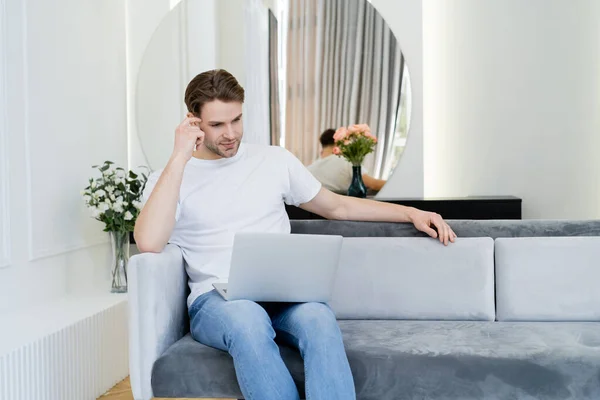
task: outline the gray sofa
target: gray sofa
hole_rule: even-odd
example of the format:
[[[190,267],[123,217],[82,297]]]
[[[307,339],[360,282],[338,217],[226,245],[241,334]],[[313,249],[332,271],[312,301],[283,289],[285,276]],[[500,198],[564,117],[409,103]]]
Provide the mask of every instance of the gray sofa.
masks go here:
[[[358,399],[600,399],[600,221],[449,221],[460,238],[448,248],[418,232],[409,224],[373,223],[314,220],[292,222],[292,233],[339,234],[345,236],[341,262],[331,305],[339,320],[355,381]],[[186,304],[187,287],[182,256],[177,247],[169,244],[162,254],[142,254],[132,257],[130,264],[130,372],[134,398],[140,400],[153,397],[241,398],[231,358],[225,353],[199,344],[189,336]],[[299,387],[303,391],[303,363],[297,351],[281,345],[281,353]]]

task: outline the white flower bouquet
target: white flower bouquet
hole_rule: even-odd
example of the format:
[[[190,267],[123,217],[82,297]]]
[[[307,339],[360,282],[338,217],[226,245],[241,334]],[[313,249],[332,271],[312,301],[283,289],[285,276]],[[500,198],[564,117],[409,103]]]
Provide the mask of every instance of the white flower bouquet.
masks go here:
[[[141,199],[147,180],[147,175],[142,173],[138,175],[132,171],[127,172],[121,167],[115,168],[113,162],[106,160],[102,166],[92,166],[100,171],[101,176],[97,178],[89,178],[89,184],[82,192],[85,203],[92,213],[93,218],[105,224],[104,230],[110,234],[112,250],[112,286],[111,291],[115,293],[122,293],[127,292],[127,265],[129,257],[129,235],[134,229],[136,220],[142,206]]]
[[[97,178],[89,178],[89,184],[82,192],[86,204],[95,219],[104,223],[106,232],[132,232],[134,228],[136,219],[141,208],[141,198],[147,179],[147,174],[137,174],[132,171],[127,172],[121,167],[115,168],[113,162],[106,160],[102,166],[92,166],[100,171],[101,176]]]

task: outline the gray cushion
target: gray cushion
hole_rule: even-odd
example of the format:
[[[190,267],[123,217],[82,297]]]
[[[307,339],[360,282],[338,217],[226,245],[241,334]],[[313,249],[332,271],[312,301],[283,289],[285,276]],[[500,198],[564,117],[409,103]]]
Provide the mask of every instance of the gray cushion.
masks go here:
[[[566,220],[447,220],[459,237],[530,237],[553,236],[600,236],[600,220],[584,220],[580,221]],[[316,220],[291,220],[292,233],[332,234],[341,235],[347,237],[381,237],[385,236],[394,237],[422,237],[426,235],[416,230],[412,224],[404,223],[371,222]]]
[[[359,400],[444,399],[600,399],[600,323],[545,323],[418,321],[340,321]],[[152,384],[155,397],[218,397],[241,398],[230,356],[226,353],[199,344],[188,335],[173,346],[157,361],[153,369]],[[298,352],[282,346],[282,354],[299,387],[303,386],[303,367]]]
[[[496,239],[496,245],[497,320],[524,321],[600,321],[600,237],[572,237],[570,238],[524,238]]]
[[[344,238],[341,257],[332,300],[330,304],[339,319],[390,319],[495,320],[494,296],[494,241],[490,238],[459,238],[454,244],[447,246],[432,238]]]

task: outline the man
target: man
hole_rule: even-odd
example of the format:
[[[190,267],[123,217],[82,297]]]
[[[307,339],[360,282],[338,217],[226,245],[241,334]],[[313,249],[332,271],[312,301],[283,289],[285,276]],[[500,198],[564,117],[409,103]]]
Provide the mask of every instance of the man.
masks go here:
[[[323,132],[320,137],[320,142],[322,147],[321,158],[310,165],[308,169],[321,183],[326,188],[335,193],[346,194],[351,183],[352,179],[352,164],[342,157],[333,154],[333,150],[335,146],[335,141],[333,137],[335,133],[335,129],[328,129]],[[385,184],[387,180],[376,179],[363,172],[362,176],[364,184],[367,188],[378,192]]]
[[[185,101],[189,112],[186,119],[176,128],[174,151],[165,168],[151,175],[144,194],[145,204],[137,220],[134,233],[137,245],[142,252],[161,252],[168,242],[179,245],[186,261],[191,293],[188,299],[191,332],[194,339],[206,345],[229,352],[233,358],[238,381],[245,398],[249,400],[290,400],[299,398],[298,391],[274,341],[274,335],[299,349],[305,364],[307,397],[314,400],[353,400],[355,396],[353,380],[335,316],[328,306],[320,303],[288,304],[259,304],[249,301],[224,301],[211,287],[212,283],[227,280],[234,233],[244,231],[290,233],[290,225],[283,202],[296,205],[330,219],[412,222],[416,228],[447,244],[457,236],[439,215],[401,206],[337,195],[325,189],[290,152],[280,147],[242,144],[242,106],[245,92],[233,76],[224,70],[214,70],[200,74],[191,81],[185,93]]]

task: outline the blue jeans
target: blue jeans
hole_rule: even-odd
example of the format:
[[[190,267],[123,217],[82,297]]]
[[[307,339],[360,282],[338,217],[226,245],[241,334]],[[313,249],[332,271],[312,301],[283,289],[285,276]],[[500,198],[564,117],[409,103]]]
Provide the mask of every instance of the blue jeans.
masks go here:
[[[198,342],[228,352],[232,356],[239,385],[246,400],[299,400],[299,394],[291,375],[284,363],[274,339],[276,335],[278,339],[298,348],[304,361],[306,400],[352,400],[356,398],[354,384],[344,347],[340,330],[334,315],[327,305],[320,303],[257,303],[245,300],[225,301],[215,290],[199,296],[189,309],[192,336]]]

